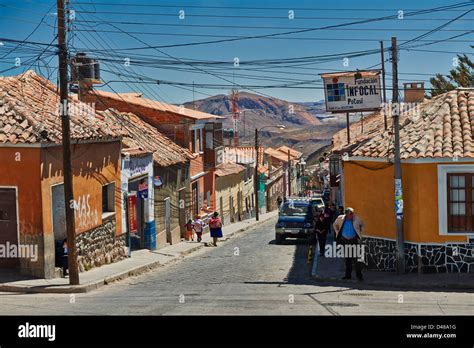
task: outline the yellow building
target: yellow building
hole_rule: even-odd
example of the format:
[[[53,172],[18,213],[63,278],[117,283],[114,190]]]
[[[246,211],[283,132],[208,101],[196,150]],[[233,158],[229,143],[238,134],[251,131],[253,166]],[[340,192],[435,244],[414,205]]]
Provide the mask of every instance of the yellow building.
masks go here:
[[[402,111],[400,119],[400,136],[402,167],[403,207],[403,226],[405,245],[405,262],[407,271],[430,272],[474,272],[474,120],[474,90],[458,89],[419,104],[411,105]],[[393,271],[396,267],[396,228],[393,155],[394,151],[394,139],[391,118],[388,114],[388,129],[384,130],[383,112],[370,115],[364,121],[364,129],[359,123],[350,125],[351,141],[348,145],[346,129],[334,135],[332,161],[336,157],[340,162],[332,167],[331,176],[336,179],[343,205],[352,207],[365,223],[364,238],[367,248],[367,260],[369,268]]]
[[[220,164],[216,168],[216,193],[217,209],[224,224],[240,221],[251,217],[255,206],[254,202],[253,179],[253,167],[230,162]]]

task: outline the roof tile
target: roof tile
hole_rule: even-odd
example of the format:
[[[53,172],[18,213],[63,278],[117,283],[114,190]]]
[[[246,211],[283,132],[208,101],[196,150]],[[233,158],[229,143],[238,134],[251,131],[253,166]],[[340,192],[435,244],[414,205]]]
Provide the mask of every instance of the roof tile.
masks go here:
[[[474,157],[474,91],[467,89],[458,89],[423,102],[416,108],[407,111],[400,115],[400,132],[401,158],[450,157],[456,155],[460,157]],[[393,135],[387,138],[383,125],[383,116],[378,112],[367,116],[364,121],[364,127],[368,130],[360,135],[359,124],[350,124],[351,134],[351,145],[346,143],[346,130],[344,129],[335,134],[333,138],[333,151],[345,152],[350,151],[352,156],[381,157],[393,152]],[[388,117],[389,127],[392,128],[391,119]],[[386,145],[389,140],[390,148]]]

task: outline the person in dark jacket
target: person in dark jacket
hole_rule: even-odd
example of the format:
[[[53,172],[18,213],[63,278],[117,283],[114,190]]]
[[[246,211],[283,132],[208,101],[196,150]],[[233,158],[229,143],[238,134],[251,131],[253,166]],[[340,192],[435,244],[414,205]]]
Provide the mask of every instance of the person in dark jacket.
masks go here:
[[[277,199],[277,203],[278,209],[279,209],[283,201],[280,195],[279,197],[278,195]]]
[[[324,213],[322,211],[317,219],[315,225],[315,232],[318,242],[319,246],[320,256],[324,257],[324,253],[325,249],[327,235],[329,231],[330,225],[330,220],[326,217]]]
[[[63,273],[63,277],[65,277],[68,273],[68,251],[67,238],[65,238],[62,243],[61,250],[61,257]]]

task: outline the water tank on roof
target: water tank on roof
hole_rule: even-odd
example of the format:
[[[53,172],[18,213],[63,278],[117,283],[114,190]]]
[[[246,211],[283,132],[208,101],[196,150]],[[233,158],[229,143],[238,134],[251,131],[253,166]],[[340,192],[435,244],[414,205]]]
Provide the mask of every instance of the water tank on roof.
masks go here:
[[[100,83],[100,69],[98,61],[89,57],[84,53],[77,53],[71,60],[71,82],[75,83],[80,80],[85,82],[94,83]]]

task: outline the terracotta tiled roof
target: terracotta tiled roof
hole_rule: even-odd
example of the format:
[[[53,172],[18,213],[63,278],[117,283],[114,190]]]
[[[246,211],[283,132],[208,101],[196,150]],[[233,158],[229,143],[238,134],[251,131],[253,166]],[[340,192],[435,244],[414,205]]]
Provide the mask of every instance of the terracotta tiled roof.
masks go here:
[[[152,153],[154,161],[161,166],[167,166],[185,162],[193,158],[193,154],[188,150],[175,143],[156,129],[156,128],[145,122],[137,116],[131,113],[121,113],[113,109],[109,109],[102,112],[98,112],[99,118],[103,121],[108,124],[113,131],[122,135],[122,140],[124,147],[132,149],[140,149]]]
[[[220,164],[216,167],[215,175],[221,177],[234,174],[237,174],[244,171],[246,168],[243,166],[235,163],[229,162],[228,163],[224,163]]]
[[[20,75],[9,77],[0,77],[0,144],[5,143],[62,143],[61,121],[59,114],[59,96],[55,85],[48,80],[30,70]],[[94,111],[85,104],[70,100],[70,115],[71,137],[74,140],[108,139],[118,137],[109,127],[97,121]]]
[[[288,155],[282,152],[272,148],[269,148],[265,149],[265,154],[269,156],[273,157],[284,163],[288,162]]]
[[[122,148],[121,153],[124,155],[132,157],[141,157],[153,154],[152,152],[138,148]]]
[[[290,151],[290,157],[293,159],[298,159],[302,157],[303,153],[300,152],[296,150],[290,148],[286,146],[280,146],[280,147],[276,149],[276,150],[281,152],[287,156],[288,155],[288,151]]]
[[[128,103],[152,109],[164,112],[169,112],[177,114],[184,116],[188,118],[199,120],[206,119],[223,119],[224,117],[219,116],[186,108],[173,105],[142,97],[142,93],[113,93],[105,91],[94,90],[90,92],[90,93],[102,98],[108,98],[120,101],[124,101]]]
[[[426,100],[415,108],[401,114],[400,119],[400,133],[401,159],[414,158],[470,157],[474,157],[474,89],[459,89],[438,96],[430,100]],[[382,157],[393,156],[393,137],[392,124],[389,116],[389,126],[387,131],[384,130],[383,117],[379,112],[368,117],[364,122],[364,133],[360,135],[360,123],[351,123],[351,146],[347,145],[345,128],[333,136],[333,151],[350,152],[351,156],[376,157]]]

